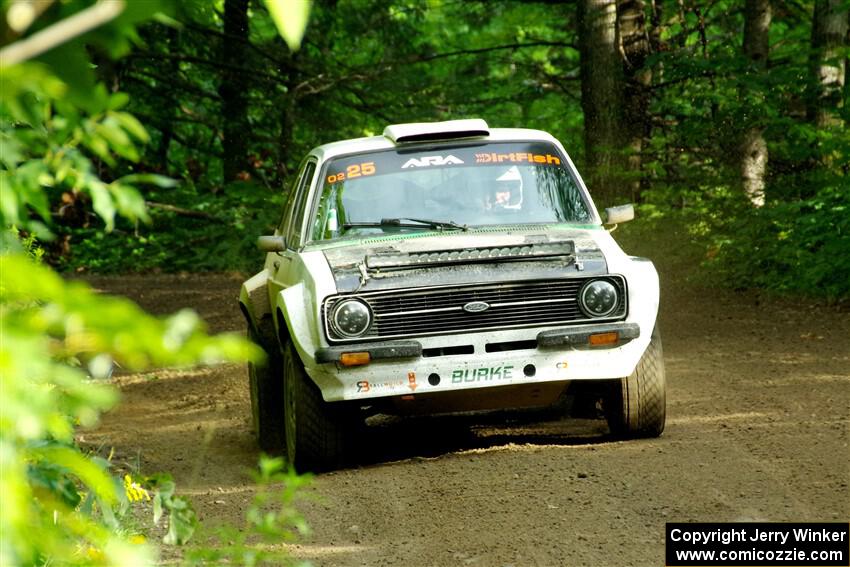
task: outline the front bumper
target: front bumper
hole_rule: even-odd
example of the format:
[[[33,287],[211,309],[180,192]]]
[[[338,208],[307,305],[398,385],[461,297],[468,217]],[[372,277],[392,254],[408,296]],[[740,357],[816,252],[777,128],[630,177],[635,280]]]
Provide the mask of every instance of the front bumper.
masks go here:
[[[640,326],[632,321],[557,328],[454,336],[451,345],[435,347],[442,338],[430,337],[421,341],[410,340],[376,342],[319,348],[314,355],[315,365],[307,367],[307,371],[320,388],[326,401],[374,398],[544,382],[592,379],[617,378],[630,375],[646,346],[646,337],[642,337]],[[342,355],[349,353],[368,353],[371,362],[366,365],[345,367],[340,362]],[[603,337],[605,341],[595,347],[593,337]]]
[[[611,348],[620,346],[640,336],[640,327],[634,323],[610,323],[544,331],[537,334],[536,344],[537,348],[570,346],[576,348]],[[405,340],[401,341],[386,341],[321,348],[316,351],[315,360],[319,363],[340,362],[342,355],[348,353],[368,353],[371,360],[401,359],[419,357],[423,354],[422,343],[414,340]],[[591,341],[591,337],[613,334],[617,335],[614,340],[595,346]]]

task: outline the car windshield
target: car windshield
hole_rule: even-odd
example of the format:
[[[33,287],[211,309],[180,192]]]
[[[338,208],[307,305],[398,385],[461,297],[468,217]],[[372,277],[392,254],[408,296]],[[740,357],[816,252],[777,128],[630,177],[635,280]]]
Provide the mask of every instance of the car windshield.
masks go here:
[[[390,150],[346,156],[329,160],[323,169],[322,190],[313,221],[311,235],[314,241],[356,236],[409,231],[456,230],[490,225],[556,223],[588,223],[592,218],[589,207],[560,153],[552,144],[541,142],[512,142],[407,150]]]

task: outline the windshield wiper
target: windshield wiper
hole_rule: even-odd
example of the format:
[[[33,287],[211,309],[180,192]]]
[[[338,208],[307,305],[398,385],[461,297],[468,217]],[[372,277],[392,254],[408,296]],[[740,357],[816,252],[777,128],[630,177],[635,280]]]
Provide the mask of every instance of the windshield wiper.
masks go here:
[[[377,222],[361,222],[345,223],[342,228],[371,227],[387,227],[392,226],[397,227],[414,228],[424,226],[439,230],[443,230],[449,228],[457,230],[468,231],[469,227],[466,225],[461,225],[453,221],[443,221],[412,218],[384,218]]]
[[[404,221],[422,224],[442,231],[444,227],[448,227],[468,232],[469,228],[467,225],[461,225],[453,221],[441,221],[428,219],[408,218],[400,218],[396,219],[381,219],[382,224],[399,225],[403,225]]]

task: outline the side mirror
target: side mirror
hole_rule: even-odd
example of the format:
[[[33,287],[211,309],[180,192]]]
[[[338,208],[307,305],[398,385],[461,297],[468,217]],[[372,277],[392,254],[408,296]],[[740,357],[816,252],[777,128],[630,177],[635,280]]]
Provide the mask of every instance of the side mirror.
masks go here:
[[[628,204],[620,206],[605,208],[606,218],[605,224],[610,225],[614,225],[633,220],[635,216],[633,204]]]
[[[285,237],[281,236],[272,235],[274,236],[260,236],[257,241],[257,245],[260,250],[264,252],[280,252],[286,249]]]

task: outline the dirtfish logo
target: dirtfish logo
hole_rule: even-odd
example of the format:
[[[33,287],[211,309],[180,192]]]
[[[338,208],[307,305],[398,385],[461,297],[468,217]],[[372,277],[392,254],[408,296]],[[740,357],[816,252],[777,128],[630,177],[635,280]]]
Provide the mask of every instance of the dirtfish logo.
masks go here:
[[[401,168],[422,167],[435,166],[464,164],[464,162],[455,156],[449,155],[447,156],[424,156],[421,158],[412,158],[405,163]]]

